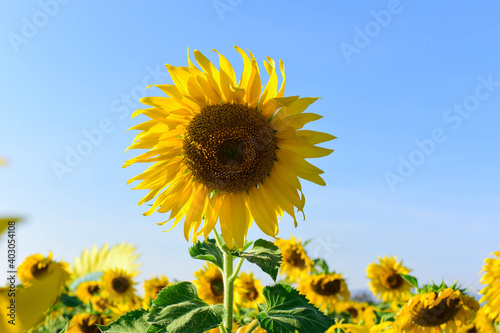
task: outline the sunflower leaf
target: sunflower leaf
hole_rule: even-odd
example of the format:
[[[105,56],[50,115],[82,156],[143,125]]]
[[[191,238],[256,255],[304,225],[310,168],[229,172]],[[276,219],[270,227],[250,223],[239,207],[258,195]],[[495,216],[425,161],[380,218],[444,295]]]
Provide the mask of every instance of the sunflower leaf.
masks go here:
[[[148,311],[144,309],[139,309],[127,313],[121,316],[115,321],[111,323],[106,326],[102,325],[97,325],[101,332],[106,333],[145,333],[150,331],[151,324],[147,320],[148,315]],[[159,332],[158,330],[153,332]]]
[[[60,299],[61,303],[64,305],[68,307],[76,307],[82,305],[83,305],[83,303],[79,298],[74,296],[70,296],[67,294],[61,294]]]
[[[379,324],[383,322],[390,321],[394,321],[394,318],[396,314],[392,312],[378,311],[374,311],[375,317],[375,324]]]
[[[419,288],[418,284],[418,280],[414,277],[413,276],[401,273],[398,274],[403,278],[409,283],[413,286],[418,289]]]
[[[231,254],[246,259],[250,262],[255,264],[261,268],[265,273],[269,274],[274,281],[276,281],[277,276],[280,266],[282,262],[282,256],[279,247],[271,242],[262,239],[258,239],[260,240],[255,241],[253,246],[251,250],[247,252],[240,252],[236,251]]]
[[[165,327],[165,332],[172,333],[183,333],[187,332],[194,333],[201,333],[217,327],[222,323],[225,313],[224,307],[221,303],[211,306],[199,298],[197,292],[195,285],[190,282],[180,282],[164,288],[153,302],[148,319],[148,321],[155,325]]]
[[[263,291],[263,295],[267,303],[267,307],[265,311],[260,312],[257,317],[261,327],[270,333],[286,333],[290,332],[307,333],[323,333],[334,324],[334,319],[323,314],[295,289],[290,286],[282,284],[264,287]]]
[[[213,263],[223,270],[223,256],[222,252],[217,245],[215,239],[206,239],[206,241],[201,242],[199,241],[194,245],[189,248],[189,253],[192,258],[197,259],[208,261]]]

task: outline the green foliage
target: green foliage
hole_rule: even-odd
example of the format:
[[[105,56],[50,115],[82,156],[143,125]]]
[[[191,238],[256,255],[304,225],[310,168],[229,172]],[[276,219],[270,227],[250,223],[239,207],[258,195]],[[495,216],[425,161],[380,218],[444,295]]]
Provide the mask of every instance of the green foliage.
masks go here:
[[[413,286],[418,290],[419,286],[418,285],[418,280],[414,277],[410,275],[399,273],[400,276]]]
[[[159,293],[154,301],[148,317],[148,321],[154,324],[165,328],[165,332],[172,333],[202,333],[208,330],[215,328],[221,324],[225,313],[223,305],[219,304],[211,306],[199,298],[195,286],[190,282],[181,282],[176,284],[168,286]]]
[[[266,310],[258,314],[258,320],[261,327],[270,333],[287,333],[291,332],[306,333],[324,333],[330,326],[334,324],[334,319],[323,314],[319,310],[309,303],[307,299],[296,290],[289,286],[280,284],[268,287],[264,287],[263,295],[267,302],[267,306]]]
[[[65,306],[70,307],[75,307],[83,305],[83,304],[79,298],[75,296],[70,296],[67,294],[61,294],[60,299],[61,303]]]
[[[223,254],[217,245],[215,239],[208,239],[202,242],[199,241],[194,245],[189,248],[189,253],[192,258],[197,259],[208,261],[213,263],[218,266],[222,271],[223,267]]]
[[[279,247],[271,242],[262,239],[258,239],[260,240],[255,241],[251,250],[247,252],[239,251],[231,251],[232,255],[243,258],[257,265],[275,281],[276,281],[277,275],[282,262],[282,256]]]
[[[377,324],[388,321],[394,321],[394,318],[396,314],[392,312],[376,311],[374,311],[375,317],[375,324]]]
[[[139,309],[127,313],[121,316],[115,321],[107,326],[97,325],[101,332],[112,333],[146,333],[150,329],[151,325],[147,320],[149,314],[147,310],[143,309]]]

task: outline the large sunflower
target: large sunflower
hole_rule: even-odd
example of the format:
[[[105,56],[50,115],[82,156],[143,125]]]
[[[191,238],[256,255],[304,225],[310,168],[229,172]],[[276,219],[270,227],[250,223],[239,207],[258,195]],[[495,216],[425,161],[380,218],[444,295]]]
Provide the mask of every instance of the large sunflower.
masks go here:
[[[483,306],[485,314],[493,321],[500,321],[500,251],[497,251],[492,254],[497,258],[485,258],[483,269],[484,274],[481,278],[480,283],[488,285],[479,292],[483,295],[480,301],[481,303],[486,302]]]
[[[306,296],[308,300],[322,311],[326,309],[330,311],[334,310],[336,302],[345,301],[350,300],[350,293],[344,280],[341,274],[331,273],[325,274],[303,275],[299,282],[298,288],[299,292]]]
[[[297,241],[293,235],[292,235],[290,240],[280,239],[276,240],[275,243],[280,249],[283,259],[280,269],[280,274],[285,275],[287,282],[297,282],[301,275],[310,273],[314,266],[314,261],[310,259],[301,243],[300,239]]]
[[[330,154],[333,150],[314,146],[336,138],[329,134],[301,129],[308,123],[321,118],[318,114],[304,112],[317,98],[284,97],[285,80],[283,63],[279,61],[283,81],[279,90],[275,61],[269,57],[263,64],[270,78],[262,91],[260,70],[253,55],[235,47],[242,57],[244,65],[239,82],[231,65],[225,57],[219,54],[220,70],[198,51],[193,52],[200,69],[188,58],[189,67],[177,67],[166,65],[175,85],[157,85],[168,97],[142,97],[141,102],[153,108],[137,110],[133,115],[143,114],[151,119],[130,129],[141,130],[129,149],[147,149],[148,151],[126,162],[124,167],[141,162],[155,162],[147,170],[129,181],[141,180],[135,189],[146,189],[150,191],[138,204],[155,199],[151,207],[144,215],[149,215],[156,211],[163,213],[170,212],[169,219],[161,224],[174,220],[172,227],[184,218],[184,233],[187,240],[192,233],[193,241],[199,233],[207,237],[219,220],[223,237],[228,247],[243,246],[249,226],[255,221],[261,230],[268,235],[275,236],[278,232],[278,222],[285,212],[292,216],[296,225],[295,209],[302,212],[305,202],[299,178],[308,180],[320,185],[326,185],[320,175],[323,171],[307,162],[306,158],[322,157]]]
[[[398,326],[401,331],[411,333],[429,332],[434,333],[442,333],[443,329],[447,333],[457,332],[457,329],[471,322],[479,308],[478,302],[473,298],[462,294],[461,290],[455,290],[452,288],[445,288],[440,291],[423,292],[419,294],[412,296],[409,301],[405,304],[395,318],[394,325]]]
[[[211,263],[207,263],[207,265],[203,268],[194,273],[194,274],[197,279],[193,281],[197,288],[198,293],[200,298],[206,302],[211,305],[216,304],[222,304],[224,300],[224,292],[223,277],[221,272],[217,266]]]
[[[397,261],[397,257],[390,256],[388,259],[385,255],[383,258],[379,257],[379,264],[375,263],[371,263],[366,270],[368,279],[370,279],[369,286],[374,295],[385,302],[390,301],[407,301],[410,296],[410,290],[414,287],[398,274],[408,274],[411,270],[402,265],[402,261]]]

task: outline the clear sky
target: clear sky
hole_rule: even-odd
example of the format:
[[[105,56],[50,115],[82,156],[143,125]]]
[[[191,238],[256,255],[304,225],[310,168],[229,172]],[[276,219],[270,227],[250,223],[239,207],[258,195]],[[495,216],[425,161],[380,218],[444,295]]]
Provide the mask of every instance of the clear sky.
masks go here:
[[[334,270],[343,273],[351,290],[367,287],[365,268],[380,255],[398,255],[422,282],[460,279],[462,285],[477,289],[482,260],[500,246],[500,139],[498,127],[500,122],[500,3],[496,1],[319,1],[315,2],[274,0],[126,1],[29,0],[4,2],[0,6],[0,156],[8,159],[8,166],[0,168],[0,216],[20,215],[26,218],[18,228],[19,262],[31,254],[53,252],[55,259],[71,261],[86,247],[126,241],[135,244],[142,256],[142,280],[153,274],[166,274],[170,279],[190,280],[203,262],[190,260],[180,226],[165,234],[156,223],[166,220],[164,214],[141,216],[148,206],[136,206],[146,191],[132,191],[126,182],[146,166],[122,167],[123,161],[134,156],[134,152],[124,153],[136,133],[124,131],[144,119],[130,117],[142,96],[162,94],[157,88],[143,89],[147,84],[172,83],[163,65],[187,66],[186,48],[197,49],[217,63],[215,48],[227,57],[241,73],[242,61],[232,45],[250,49],[261,64],[266,56],[285,61],[287,79],[286,95],[323,98],[309,108],[325,117],[307,127],[336,135],[338,139],[322,145],[335,150],[330,156],[312,162],[324,170],[325,188],[304,181],[306,219],[295,229],[290,218],[282,219],[279,236],[314,240],[307,246],[311,256],[323,256]],[[254,224],[248,237],[254,240],[265,235]],[[56,173],[54,166],[65,164],[66,168]],[[255,266],[256,275],[265,277]]]

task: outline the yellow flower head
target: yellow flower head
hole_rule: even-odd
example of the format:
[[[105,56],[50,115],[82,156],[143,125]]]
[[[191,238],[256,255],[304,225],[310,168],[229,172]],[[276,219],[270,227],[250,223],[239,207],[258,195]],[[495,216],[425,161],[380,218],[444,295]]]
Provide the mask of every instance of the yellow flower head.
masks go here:
[[[402,265],[402,261],[398,262],[396,257],[390,256],[388,259],[385,255],[383,258],[379,257],[379,264],[375,263],[371,263],[367,268],[367,275],[370,280],[369,286],[374,295],[385,302],[398,301],[407,301],[410,296],[410,290],[414,287],[398,274],[400,273],[407,274],[411,271],[406,267]]]
[[[335,308],[335,312],[339,313],[346,312],[350,314],[353,324],[362,323],[367,326],[373,326],[375,322],[375,315],[374,311],[380,311],[367,303],[362,303],[351,300],[347,301],[337,302]]]
[[[479,282],[488,285],[479,292],[483,295],[480,301],[481,303],[486,302],[483,306],[485,314],[493,321],[500,321],[500,251],[497,251],[491,254],[496,258],[485,258],[483,269],[484,274]]]
[[[87,282],[83,282],[79,284],[75,291],[75,295],[85,304],[88,304],[92,296],[95,296],[99,294],[102,290],[102,282],[100,281],[89,281]]]
[[[173,220],[173,227],[184,218],[184,233],[187,240],[192,233],[193,242],[200,233],[207,237],[219,221],[223,237],[228,246],[242,248],[250,225],[255,221],[261,230],[268,235],[276,236],[278,232],[278,222],[285,212],[292,216],[296,225],[295,209],[302,212],[305,204],[299,177],[320,185],[326,185],[319,175],[324,172],[305,160],[328,155],[333,151],[315,145],[336,138],[329,134],[301,129],[304,125],[322,117],[316,114],[303,112],[318,98],[284,97],[285,80],[283,63],[279,61],[283,81],[279,90],[276,64],[269,56],[263,64],[270,79],[262,90],[261,73],[253,55],[235,47],[243,59],[243,71],[239,82],[229,61],[219,53],[220,69],[216,68],[203,54],[195,49],[194,54],[199,68],[188,58],[188,67],[166,66],[175,85],[165,84],[157,85],[168,97],[142,97],[141,102],[152,108],[137,110],[133,115],[143,114],[151,119],[131,128],[140,131],[129,149],[147,149],[144,153],[126,162],[124,166],[144,162],[155,163],[144,172],[128,181],[141,181],[134,189],[146,189],[150,191],[138,204],[155,199],[145,216],[157,211],[163,213],[171,212],[167,221]]]
[[[264,304],[265,300],[262,293],[263,288],[262,287],[259,280],[254,278],[253,273],[248,273],[242,272],[239,276],[234,282],[235,300],[236,305],[246,308],[257,308],[257,304]]]
[[[68,268],[68,264],[64,262],[56,262],[52,260],[52,253],[50,252],[47,258],[40,254],[36,254],[28,256],[22,264],[18,268],[18,275],[23,285],[28,286],[35,281],[43,279],[49,276],[59,276],[66,282],[69,277]]]
[[[447,287],[439,291],[423,292],[411,297],[396,316],[394,324],[400,328],[402,332],[415,333],[425,332],[442,333],[444,331],[448,333],[456,332],[458,328],[471,322],[479,308],[478,302],[473,298],[462,294],[461,290],[456,290]]]
[[[223,277],[221,272],[219,268],[215,265],[211,263],[207,263],[207,265],[203,268],[194,273],[196,280],[192,281],[196,285],[199,297],[206,302],[211,305],[216,304],[222,304],[224,300],[224,292]]]
[[[350,297],[350,293],[344,280],[341,274],[330,273],[328,274],[303,275],[299,282],[298,288],[299,292],[306,296],[309,301],[321,310],[334,310],[335,303],[342,301],[347,301]]]
[[[276,240],[275,244],[280,247],[283,259],[280,269],[280,274],[285,275],[287,282],[297,282],[301,275],[310,273],[314,267],[314,263],[307,255],[300,239],[297,241],[293,235],[290,240],[280,239]]]
[[[170,283],[167,277],[166,277],[162,275],[159,277],[152,277],[151,279],[147,280],[144,281],[144,284],[145,298],[147,301],[156,299],[157,294],[164,288],[168,286]]]
[[[85,313],[77,314],[70,320],[66,333],[99,333],[100,331],[96,324],[105,325],[109,322],[108,318],[102,315],[93,315]]]
[[[133,281],[134,276],[126,271],[118,269],[113,269],[105,272],[101,278],[103,285],[105,294],[109,297],[112,302],[125,303],[135,296],[135,290],[134,285],[137,283]]]

